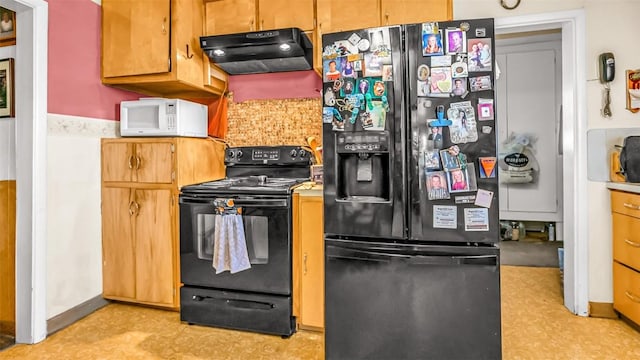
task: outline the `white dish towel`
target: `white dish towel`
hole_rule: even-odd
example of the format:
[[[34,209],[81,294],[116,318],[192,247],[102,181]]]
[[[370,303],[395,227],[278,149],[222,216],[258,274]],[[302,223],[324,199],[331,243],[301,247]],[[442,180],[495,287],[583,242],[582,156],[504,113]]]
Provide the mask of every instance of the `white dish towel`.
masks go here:
[[[228,271],[232,274],[251,268],[247,248],[242,218],[242,215],[216,215],[215,220],[214,246],[213,261],[213,267],[216,271],[216,275],[222,272]]]

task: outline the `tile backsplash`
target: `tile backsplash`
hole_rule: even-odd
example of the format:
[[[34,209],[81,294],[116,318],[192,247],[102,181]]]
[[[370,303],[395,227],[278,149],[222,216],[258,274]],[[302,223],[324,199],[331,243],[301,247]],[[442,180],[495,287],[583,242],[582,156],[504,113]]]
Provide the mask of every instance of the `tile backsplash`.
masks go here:
[[[270,145],[306,145],[307,137],[314,136],[321,144],[322,140],[322,113],[321,98],[304,99],[252,100],[236,103],[230,99],[228,106],[228,130],[226,140],[231,146]]]

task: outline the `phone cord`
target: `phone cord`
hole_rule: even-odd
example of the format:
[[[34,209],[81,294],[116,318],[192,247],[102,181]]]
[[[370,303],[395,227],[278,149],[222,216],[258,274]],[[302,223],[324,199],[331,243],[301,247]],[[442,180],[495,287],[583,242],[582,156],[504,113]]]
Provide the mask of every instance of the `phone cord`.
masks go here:
[[[602,112],[603,112],[603,116],[607,117],[611,117],[612,115],[610,104],[611,100],[610,95],[610,87],[608,83],[605,85],[604,98],[604,106]]]

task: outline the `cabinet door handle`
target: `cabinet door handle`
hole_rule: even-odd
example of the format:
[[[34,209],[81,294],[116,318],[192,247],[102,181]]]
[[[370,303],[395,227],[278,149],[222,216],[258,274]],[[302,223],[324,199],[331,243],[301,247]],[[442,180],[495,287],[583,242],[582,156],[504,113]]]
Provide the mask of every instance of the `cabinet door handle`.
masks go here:
[[[623,240],[628,244],[635,247],[640,247],[640,243],[632,241],[632,240],[627,239]]]
[[[304,253],[303,260],[303,274],[306,275],[307,273],[307,253]]]
[[[264,30],[264,20],[261,20],[260,29],[260,30]]]
[[[133,155],[130,155],[128,159],[128,163],[129,169],[133,169],[133,165],[134,157]]]
[[[389,12],[385,13],[385,25],[389,25],[389,15],[388,13]]]
[[[165,35],[167,34],[166,27],[167,18],[165,17],[163,18],[162,29],[162,34]]]
[[[638,205],[636,205],[628,203],[624,202],[626,203],[623,203],[624,207],[625,207],[635,210],[640,210],[640,206]]]
[[[249,29],[250,31],[254,31],[254,19],[251,19],[249,25]]]
[[[640,297],[637,296],[628,291],[625,291],[625,294],[628,298],[634,302],[639,303],[640,303]]]
[[[138,156],[136,156],[135,161],[136,159],[136,164],[135,166],[136,170],[140,169],[141,163],[141,158]]]
[[[186,44],[186,58],[189,59],[193,58],[194,55],[192,54],[190,54],[189,45],[190,44]]]
[[[133,216],[135,213],[135,208],[134,206],[135,202],[133,201],[132,200],[129,204],[129,209],[128,209],[130,216]]]

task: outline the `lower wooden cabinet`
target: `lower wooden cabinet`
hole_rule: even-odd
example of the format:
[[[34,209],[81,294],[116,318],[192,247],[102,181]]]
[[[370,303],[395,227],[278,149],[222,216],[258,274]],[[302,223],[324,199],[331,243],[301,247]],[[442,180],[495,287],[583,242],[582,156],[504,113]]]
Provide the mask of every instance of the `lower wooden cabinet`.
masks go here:
[[[105,297],[120,300],[133,300],[137,302],[161,306],[174,307],[174,294],[176,290],[174,284],[174,271],[175,255],[179,250],[174,248],[173,236],[176,232],[174,220],[177,212],[177,194],[172,194],[170,189],[155,189],[115,188],[105,187],[103,191],[103,225],[110,230],[103,233],[103,293]]]
[[[640,325],[640,257],[640,211],[640,194],[618,191],[611,191],[612,222],[613,232],[613,293],[614,309],[623,316]]]
[[[102,140],[102,213],[103,297],[109,299],[156,306],[175,310],[179,310],[179,194],[181,186],[224,178],[225,171],[223,161],[226,147],[222,142],[211,139],[162,137],[164,138],[122,138]]]
[[[294,191],[293,220],[294,224],[293,233],[293,270],[294,292],[293,296],[294,314],[297,318],[299,328],[314,330],[322,330],[324,326],[324,256],[323,207],[322,186],[304,185]]]

